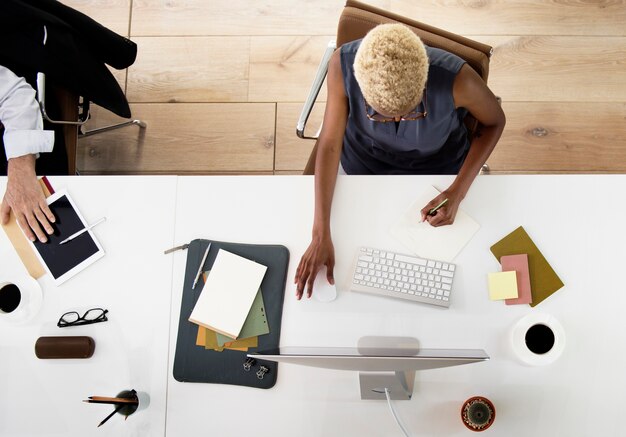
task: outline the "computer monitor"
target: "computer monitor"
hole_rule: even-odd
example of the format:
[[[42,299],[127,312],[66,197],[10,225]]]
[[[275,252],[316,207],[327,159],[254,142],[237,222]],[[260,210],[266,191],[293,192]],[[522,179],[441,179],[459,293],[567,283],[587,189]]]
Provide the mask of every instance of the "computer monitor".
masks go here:
[[[483,349],[420,349],[416,339],[404,337],[365,337],[359,340],[358,348],[330,347],[286,347],[247,354],[251,358],[331,369],[359,371],[362,399],[385,399],[385,387],[389,390],[392,399],[411,399],[416,371],[468,364],[489,360],[489,357]],[[383,374],[375,372],[388,372]]]

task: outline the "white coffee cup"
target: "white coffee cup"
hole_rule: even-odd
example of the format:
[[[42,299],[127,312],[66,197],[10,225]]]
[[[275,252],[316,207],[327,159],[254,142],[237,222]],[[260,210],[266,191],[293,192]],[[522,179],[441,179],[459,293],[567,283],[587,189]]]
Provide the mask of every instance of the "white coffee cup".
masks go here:
[[[566,342],[565,332],[562,326],[554,316],[543,313],[535,313],[533,312],[521,318],[514,326],[511,332],[511,346],[516,356],[524,363],[532,366],[547,365],[552,363],[558,359],[564,351]],[[545,345],[540,345],[539,349],[532,347],[529,343],[529,334],[538,328],[550,337]],[[541,350],[542,346],[546,347]]]
[[[0,278],[0,321],[4,321],[12,323],[22,323],[28,321],[38,313],[41,307],[42,301],[42,293],[40,285],[36,280],[29,276],[23,275],[24,276],[6,277]]]

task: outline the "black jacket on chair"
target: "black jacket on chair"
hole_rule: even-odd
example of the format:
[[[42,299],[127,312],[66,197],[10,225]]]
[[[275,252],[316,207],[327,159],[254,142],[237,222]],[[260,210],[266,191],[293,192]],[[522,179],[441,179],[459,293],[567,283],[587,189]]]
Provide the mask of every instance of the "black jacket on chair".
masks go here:
[[[70,90],[124,118],[129,118],[131,114],[127,100],[118,83],[106,66],[107,64],[117,69],[127,68],[135,61],[137,50],[136,44],[106,28],[87,16],[54,0],[0,0],[0,64],[25,77],[31,77],[38,72],[45,72],[47,80]]]

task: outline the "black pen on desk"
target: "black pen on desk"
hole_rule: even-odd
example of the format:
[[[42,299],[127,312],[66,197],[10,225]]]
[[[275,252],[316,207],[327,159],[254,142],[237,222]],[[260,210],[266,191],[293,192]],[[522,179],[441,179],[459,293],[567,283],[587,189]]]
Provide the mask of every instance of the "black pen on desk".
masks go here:
[[[106,220],[106,217],[102,217],[93,223],[78,231],[68,237],[60,242],[59,244],[62,245],[72,240],[93,228],[94,227],[99,224]]]
[[[203,267],[209,252],[211,246],[210,242],[204,254],[201,262],[198,268],[198,270],[192,286],[192,290],[196,288],[195,287],[202,273],[202,269]]]
[[[99,427],[105,423],[116,413],[124,407],[124,404],[118,404],[118,405],[113,412],[108,415],[104,420],[102,420],[98,426]]]

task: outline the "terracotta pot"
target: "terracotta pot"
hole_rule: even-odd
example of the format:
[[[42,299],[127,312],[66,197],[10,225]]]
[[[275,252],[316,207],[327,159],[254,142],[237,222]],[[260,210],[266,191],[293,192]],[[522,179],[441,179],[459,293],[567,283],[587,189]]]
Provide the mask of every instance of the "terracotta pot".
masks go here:
[[[478,432],[488,429],[493,423],[495,419],[496,413],[493,403],[486,398],[479,396],[475,396],[465,401],[461,408],[461,419],[464,425],[470,430]]]

